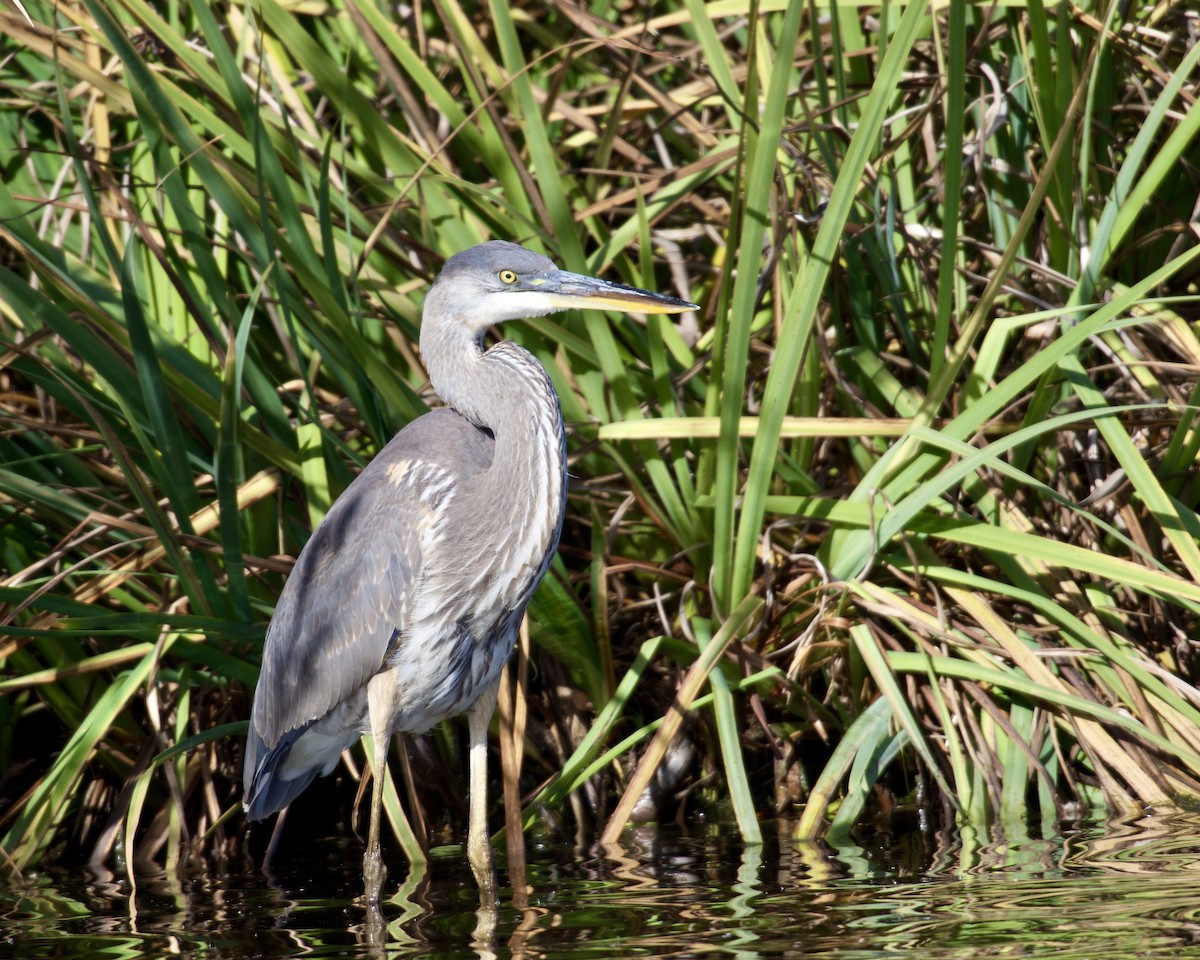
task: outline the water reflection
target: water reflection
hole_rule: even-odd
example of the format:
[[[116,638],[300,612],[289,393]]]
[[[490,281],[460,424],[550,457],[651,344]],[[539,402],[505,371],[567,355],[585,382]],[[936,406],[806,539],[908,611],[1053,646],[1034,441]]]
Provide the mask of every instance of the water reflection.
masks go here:
[[[1200,957],[1200,820],[1175,818],[1112,823],[1050,837],[1030,836],[1021,828],[990,836],[963,831],[953,835],[861,838],[835,846],[791,844],[789,824],[781,824],[762,847],[741,848],[726,830],[691,838],[643,827],[629,833],[621,846],[580,855],[555,845],[532,843],[524,880],[506,889],[498,912],[481,915],[476,887],[460,850],[438,850],[429,868],[390,878],[383,910],[373,920],[361,899],[360,850],[352,843],[330,841],[280,859],[269,883],[248,864],[196,867],[184,877],[141,871],[136,885],[107,873],[50,871],[0,889],[0,955],[8,957],[309,956],[527,958],[693,957],[715,953],[746,960],[767,957],[883,958],[902,951],[928,958],[1007,957]]]

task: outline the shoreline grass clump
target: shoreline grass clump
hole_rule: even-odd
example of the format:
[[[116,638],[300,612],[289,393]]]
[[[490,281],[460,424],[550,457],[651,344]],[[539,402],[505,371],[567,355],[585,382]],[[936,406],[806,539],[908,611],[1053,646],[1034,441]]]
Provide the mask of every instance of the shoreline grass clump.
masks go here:
[[[432,400],[415,346],[422,293],[447,255],[492,236],[543,248],[563,265],[682,295],[703,305],[697,316],[623,324],[601,315],[529,322],[510,332],[547,365],[571,427],[572,492],[561,554],[530,609],[530,642],[498,729],[511,810],[492,819],[587,841],[618,838],[630,815],[728,818],[749,842],[774,815],[795,817],[798,837],[845,836],[886,811],[939,826],[1054,827],[1077,816],[1194,806],[1200,787],[1197,621],[1200,609],[1195,208],[1200,114],[1191,93],[1198,58],[1183,5],[867,7],[748,4],[738,11],[692,3],[639,10],[550,4],[422,5],[404,17],[368,0],[309,6],[116,3],[32,3],[0,11],[0,764],[0,841],[8,870],[25,871],[41,860],[240,855],[240,743],[266,622],[286,572],[313,525],[365,461]],[[463,824],[458,733],[450,726],[418,739],[409,750],[428,832],[453,837]],[[352,760],[312,801],[348,814],[360,761]]]

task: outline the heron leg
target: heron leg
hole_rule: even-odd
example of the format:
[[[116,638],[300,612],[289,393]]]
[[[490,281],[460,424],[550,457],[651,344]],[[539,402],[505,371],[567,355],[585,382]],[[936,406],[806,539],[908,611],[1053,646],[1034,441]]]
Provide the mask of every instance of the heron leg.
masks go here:
[[[386,870],[382,860],[380,844],[380,825],[389,738],[386,734],[381,735],[377,732],[373,734],[374,756],[372,763],[372,772],[373,778],[368,840],[363,862],[364,882],[368,901],[373,904],[379,903],[383,883],[386,875]]]
[[[373,906],[379,903],[386,870],[382,860],[380,842],[381,815],[383,802],[384,784],[387,773],[387,757],[390,741],[390,727],[391,713],[386,702],[386,687],[374,677],[368,687],[368,706],[374,750],[372,764],[372,796],[367,847],[364,855],[363,868],[365,890],[368,901]]]
[[[489,722],[497,703],[498,682],[482,695],[468,710],[469,742],[469,823],[467,848],[468,858],[480,889],[482,903],[494,903],[496,899],[496,884],[490,840],[487,825],[487,736]]]

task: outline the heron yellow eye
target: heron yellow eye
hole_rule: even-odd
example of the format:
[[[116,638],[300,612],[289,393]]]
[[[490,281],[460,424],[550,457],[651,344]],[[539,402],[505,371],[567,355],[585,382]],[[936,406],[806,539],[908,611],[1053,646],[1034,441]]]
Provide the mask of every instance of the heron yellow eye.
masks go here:
[[[518,278],[514,271],[507,269],[499,271],[498,276],[500,281],[506,285],[510,285],[515,284]]]

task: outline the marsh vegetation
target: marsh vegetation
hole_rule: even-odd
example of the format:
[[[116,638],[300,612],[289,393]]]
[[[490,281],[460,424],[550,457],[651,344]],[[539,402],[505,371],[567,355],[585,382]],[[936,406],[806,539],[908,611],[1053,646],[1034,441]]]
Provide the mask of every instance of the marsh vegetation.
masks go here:
[[[630,322],[595,314],[538,320],[505,329],[546,364],[569,420],[572,487],[560,556],[531,606],[528,639],[513,667],[495,732],[510,825],[590,841],[618,835],[631,814],[724,820],[751,842],[764,815],[799,813],[798,837],[919,824],[1054,824],[1083,814],[1192,806],[1200,795],[1200,523],[1196,213],[1200,184],[1197,17],[1188,4],[859,6],[769,2],[383,4],[368,0],[232,3],[25,1],[0,8],[0,837],[6,868],[22,872],[45,858],[167,862],[240,850],[240,751],[265,625],[292,560],[331,501],[389,437],[432,402],[415,344],[423,292],[447,255],[493,236],[542,249],[564,266],[685,297],[703,305],[695,316]],[[433,838],[456,839],[465,821],[461,730],[450,724],[412,742],[410,795]],[[320,829],[353,807],[361,755],[307,801]]]

